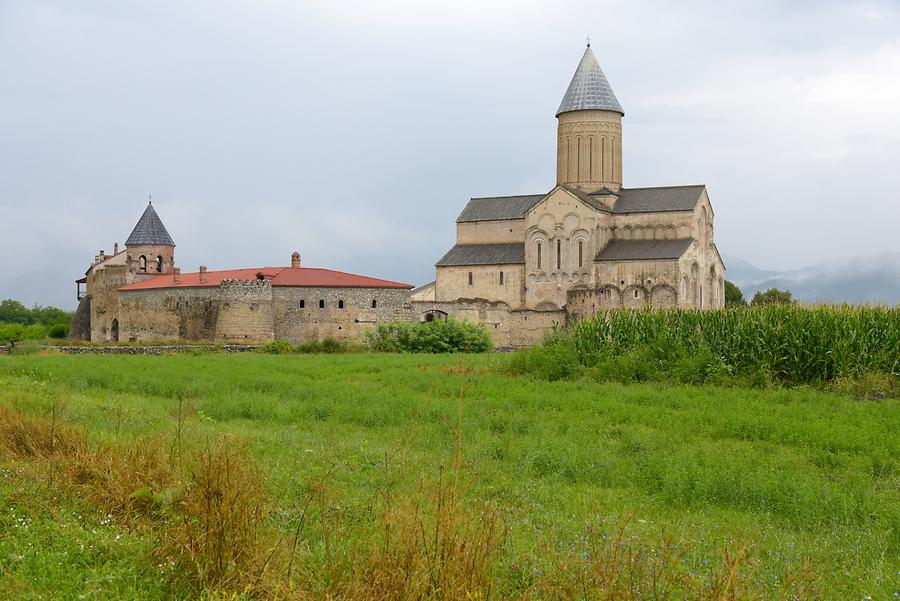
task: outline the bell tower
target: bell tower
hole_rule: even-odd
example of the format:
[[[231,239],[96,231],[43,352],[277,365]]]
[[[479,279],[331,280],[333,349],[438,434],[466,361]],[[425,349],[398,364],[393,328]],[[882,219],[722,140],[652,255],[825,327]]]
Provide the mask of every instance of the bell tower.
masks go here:
[[[574,186],[588,193],[596,192],[604,187],[616,193],[622,188],[622,119],[624,113],[588,42],[585,51],[556,114],[558,121],[557,160],[557,183]]]
[[[175,244],[150,201],[144,212],[126,241],[126,265],[129,281],[143,280],[145,276],[153,276],[172,272],[174,268],[174,254]]]

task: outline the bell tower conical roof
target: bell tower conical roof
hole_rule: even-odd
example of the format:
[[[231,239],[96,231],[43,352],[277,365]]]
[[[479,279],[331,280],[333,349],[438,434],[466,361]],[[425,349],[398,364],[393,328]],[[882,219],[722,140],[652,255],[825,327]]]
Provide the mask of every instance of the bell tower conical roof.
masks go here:
[[[150,245],[157,246],[170,246],[174,248],[175,244],[161,220],[150,202],[126,241],[126,246]]]
[[[556,116],[568,112],[582,110],[603,110],[617,112],[624,116],[624,112],[619,103],[589,44],[587,47],[557,111]]]

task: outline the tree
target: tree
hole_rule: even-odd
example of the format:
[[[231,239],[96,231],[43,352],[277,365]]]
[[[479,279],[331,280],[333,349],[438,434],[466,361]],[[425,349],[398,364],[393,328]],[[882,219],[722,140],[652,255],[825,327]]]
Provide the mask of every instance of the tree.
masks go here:
[[[746,306],[747,302],[740,288],[730,281],[726,280],[725,283],[725,307],[731,307]]]
[[[21,302],[11,299],[7,299],[0,302],[0,322],[9,323],[15,323],[27,325],[31,323],[31,316],[30,312]]]
[[[759,291],[755,293],[751,301],[751,306],[759,306],[775,304],[792,304],[794,301],[792,294],[789,290],[782,290],[775,288],[771,288],[763,292]]]

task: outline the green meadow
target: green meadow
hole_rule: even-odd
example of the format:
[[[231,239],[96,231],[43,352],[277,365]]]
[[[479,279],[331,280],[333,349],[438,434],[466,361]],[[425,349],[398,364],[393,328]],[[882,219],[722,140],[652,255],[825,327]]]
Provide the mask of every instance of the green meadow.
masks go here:
[[[504,355],[411,355],[360,353],[338,355],[182,354],[166,356],[29,355],[0,357],[0,406],[82,432],[91,445],[141,445],[152,439],[173,455],[184,441],[201,445],[224,438],[246,446],[262,473],[266,499],[265,524],[279,550],[290,549],[290,568],[274,575],[283,580],[299,575],[297,598],[338,598],[343,575],[367,541],[381,540],[386,507],[414,497],[452,480],[463,515],[495,514],[500,534],[496,555],[488,557],[489,593],[470,598],[709,598],[699,594],[738,553],[748,558],[735,570],[746,586],[735,598],[897,599],[900,594],[900,399],[860,400],[803,387],[771,389],[682,385],[601,383],[579,379],[549,382],[508,374]],[[62,488],[31,458],[4,454],[0,443],[0,592],[4,598],[158,599],[209,595],[176,582],[155,554],[154,529],[106,510],[76,488]],[[609,552],[596,547],[608,541],[629,548],[629,563],[665,554],[663,571],[679,582],[667,595],[645,588],[611,596],[586,586],[566,588],[555,579],[560,570],[588,570],[610,565]],[[434,598],[466,598],[430,589]],[[662,565],[649,563],[640,578]]]

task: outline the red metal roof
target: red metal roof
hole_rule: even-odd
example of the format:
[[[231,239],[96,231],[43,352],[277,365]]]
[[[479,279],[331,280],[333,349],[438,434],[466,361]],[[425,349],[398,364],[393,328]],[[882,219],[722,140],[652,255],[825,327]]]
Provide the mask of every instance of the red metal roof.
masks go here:
[[[169,288],[210,287],[219,286],[223,280],[254,280],[262,278],[271,282],[272,286],[296,287],[349,288],[376,288],[413,289],[412,285],[321,268],[265,267],[217,271],[208,271],[204,282],[200,282],[200,272],[181,273],[179,283],[175,284],[173,274],[160,275],[120,287],[120,291]]]

